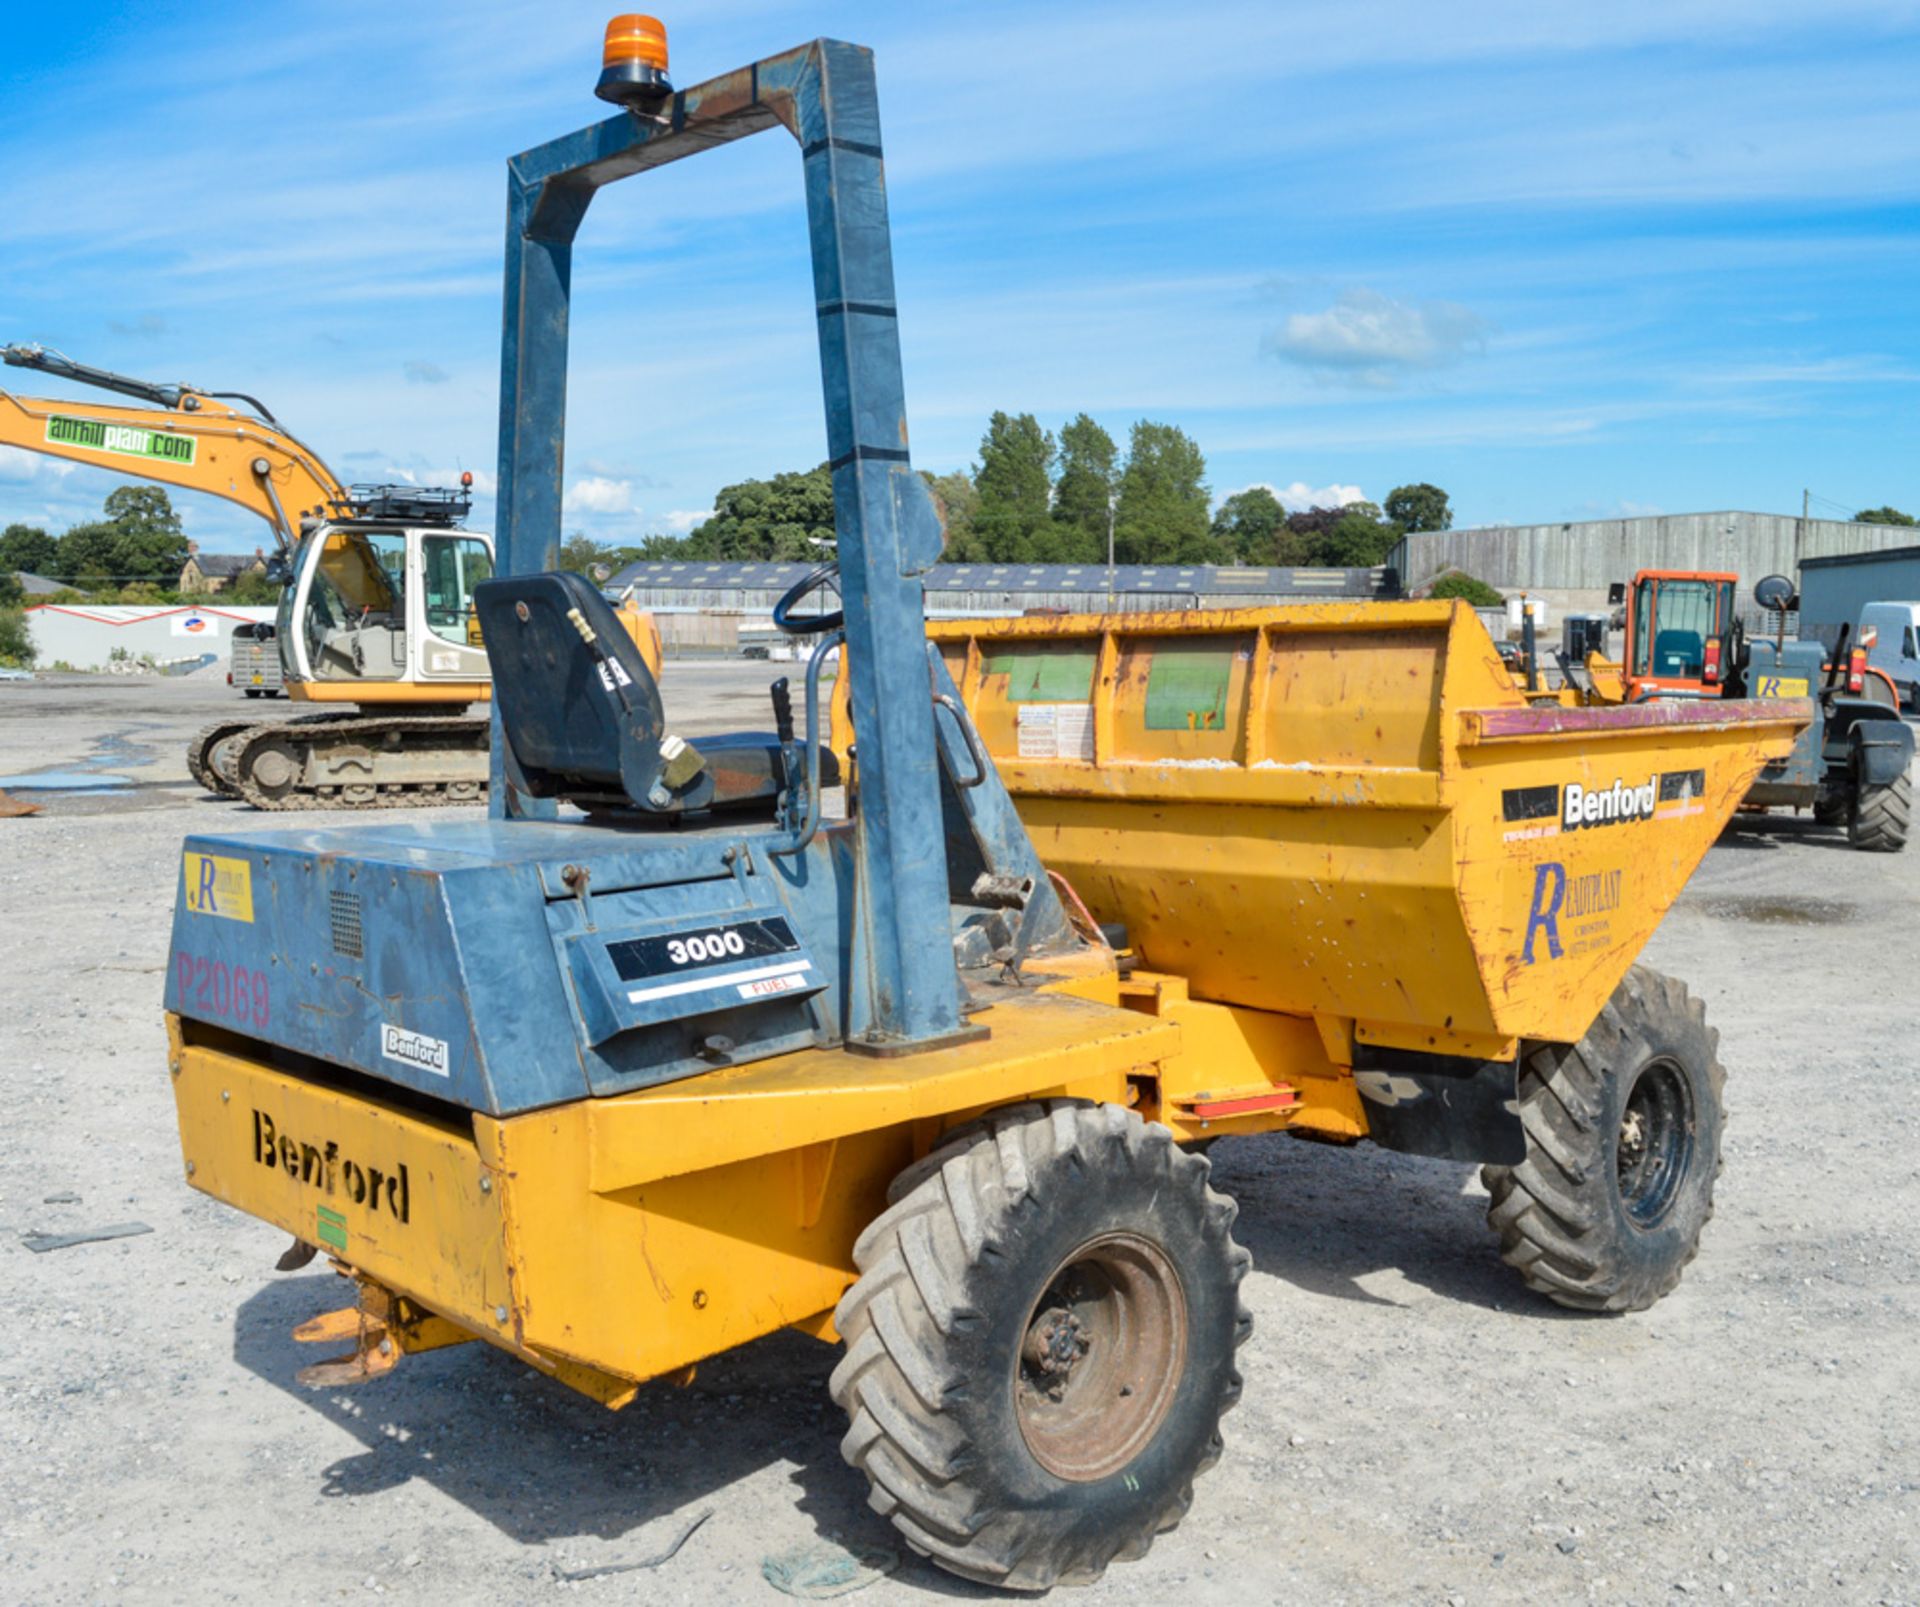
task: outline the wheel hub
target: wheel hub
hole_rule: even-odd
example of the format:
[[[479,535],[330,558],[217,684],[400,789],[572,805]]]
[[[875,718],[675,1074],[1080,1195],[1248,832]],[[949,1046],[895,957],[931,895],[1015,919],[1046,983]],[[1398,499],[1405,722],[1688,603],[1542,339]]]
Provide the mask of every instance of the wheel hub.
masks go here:
[[[1071,1309],[1055,1308],[1043,1312],[1029,1330],[1023,1353],[1023,1363],[1034,1373],[1055,1378],[1064,1384],[1078,1361],[1087,1353],[1092,1341],[1079,1317]]]
[[[1013,1378],[1017,1416],[1026,1445],[1040,1465],[1061,1479],[1091,1483],[1125,1467],[1151,1440],[1171,1406],[1186,1366],[1188,1309],[1177,1271],[1161,1247],[1135,1234],[1117,1233],[1097,1238],[1069,1255],[1050,1277],[1028,1319]]]
[[[1616,1173],[1619,1196],[1628,1219],[1636,1228],[1653,1229],[1665,1219],[1691,1166],[1695,1142],[1695,1125],[1689,1086],[1681,1069],[1672,1060],[1658,1059],[1643,1068],[1628,1091],[1616,1142]]]

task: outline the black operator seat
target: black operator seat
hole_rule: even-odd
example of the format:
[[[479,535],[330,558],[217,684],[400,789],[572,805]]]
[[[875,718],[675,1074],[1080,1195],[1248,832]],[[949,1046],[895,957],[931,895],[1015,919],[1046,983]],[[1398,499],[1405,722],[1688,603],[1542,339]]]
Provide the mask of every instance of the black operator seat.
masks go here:
[[[596,814],[671,816],[712,809],[754,809],[768,814],[788,781],[783,743],[773,734],[728,735],[691,741],[669,734],[657,684],[637,646],[600,590],[588,578],[568,571],[498,577],[475,587],[474,599],[491,668],[502,731],[525,789],[534,796],[564,799]],[[838,784],[838,771],[831,752],[823,748],[816,762],[822,786]]]

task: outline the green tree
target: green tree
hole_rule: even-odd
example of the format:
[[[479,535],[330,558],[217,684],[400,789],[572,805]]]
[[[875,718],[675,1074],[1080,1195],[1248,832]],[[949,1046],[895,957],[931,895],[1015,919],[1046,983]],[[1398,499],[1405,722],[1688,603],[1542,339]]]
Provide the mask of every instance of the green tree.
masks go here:
[[[1229,496],[1215,513],[1211,532],[1220,549],[1247,563],[1294,565],[1304,562],[1307,542],[1290,529],[1284,507],[1267,487],[1255,486]]]
[[[688,538],[656,533],[643,537],[638,546],[628,546],[612,549],[612,560],[617,571],[629,564],[641,561],[668,561],[683,560],[692,556],[689,550]]]
[[[1451,529],[1452,516],[1448,496],[1440,487],[1422,482],[1397,487],[1385,498],[1384,509],[1387,518],[1407,532],[1423,532]]]
[[[799,561],[819,561],[832,552],[814,544],[816,540],[833,541],[836,530],[830,470],[824,463],[809,471],[777,473],[771,480],[751,479],[721,488],[715,499],[715,514],[692,531],[686,541],[685,556],[709,559]]]
[[[1205,482],[1206,466],[1203,454],[1193,439],[1176,426],[1143,420],[1132,427],[1127,463],[1121,477],[1115,520],[1116,560],[1123,563],[1207,563],[1220,557],[1210,535],[1210,498]]]
[[[25,600],[25,591],[15,572],[10,570],[0,569],[0,609],[16,609],[22,606]]]
[[[42,528],[15,523],[0,532],[0,572],[22,572],[46,574],[57,563],[57,541]]]
[[[282,586],[262,573],[250,572],[238,577],[220,596],[222,601],[238,606],[277,606],[282,592]]]
[[[1891,506],[1883,506],[1859,511],[1854,516],[1854,522],[1899,526],[1914,526],[1920,523],[1919,519]]]
[[[1372,503],[1360,502],[1347,505],[1324,533],[1313,538],[1309,545],[1308,563],[1331,567],[1371,567],[1383,563],[1403,534],[1399,527],[1382,516],[1382,510]]]
[[[0,665],[11,667],[30,667],[36,656],[36,650],[28,629],[24,613],[15,609],[0,610]]]
[[[70,527],[58,540],[55,566],[57,578],[84,590],[96,590],[111,585],[120,572],[116,567],[120,534],[112,524],[100,520]]]
[[[147,580],[163,586],[175,586],[188,556],[188,544],[178,515],[164,489],[155,486],[135,485],[121,487],[108,494],[104,508],[106,523],[114,532],[113,571],[121,580]]]
[[[981,458],[972,475],[979,497],[973,525],[982,557],[998,562],[1032,560],[1039,535],[1050,519],[1055,440],[1030,413],[1013,416],[996,410],[981,443]]]
[[[1429,595],[1436,599],[1462,598],[1476,608],[1492,608],[1501,606],[1504,601],[1502,594],[1492,586],[1477,578],[1456,570],[1441,577],[1430,589]]]
[[[1118,449],[1112,437],[1099,423],[1083,412],[1062,428],[1059,438],[1059,475],[1053,491],[1052,514],[1059,560],[1069,562],[1104,562],[1119,484]]]
[[[979,504],[979,492],[965,469],[946,474],[937,476],[922,470],[922,477],[934,495],[942,513],[946,537],[944,556],[950,561],[968,561],[982,556],[975,550],[975,525]]]
[[[560,548],[558,568],[590,576],[594,564],[617,567],[609,550],[585,535],[576,532],[564,537]]]

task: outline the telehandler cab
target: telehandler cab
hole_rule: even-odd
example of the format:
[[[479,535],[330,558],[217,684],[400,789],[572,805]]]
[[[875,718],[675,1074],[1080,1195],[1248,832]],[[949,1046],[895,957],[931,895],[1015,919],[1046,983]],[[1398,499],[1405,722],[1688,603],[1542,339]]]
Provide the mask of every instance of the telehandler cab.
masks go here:
[[[300,1330],[353,1348],[307,1376],[328,1384],[376,1376],[408,1353],[479,1338],[613,1407],[714,1354],[787,1326],[845,1345],[830,1385],[849,1422],[842,1448],[906,1543],[964,1577],[1024,1591],[1093,1578],[1180,1521],[1238,1395],[1247,1256],[1196,1140],[1277,1130],[1487,1162],[1503,1249],[1534,1287],[1579,1308],[1637,1310],[1673,1287],[1709,1213],[1722,1117],[1715,1037],[1683,987],[1632,962],[1764,759],[1786,749],[1808,712],[1795,702],[1531,709],[1468,609],[1440,603],[996,622],[925,630],[921,580],[943,533],[909,456],[873,60],[861,47],[822,39],[675,93],[657,23],[625,17],[610,31],[605,88],[630,108],[509,164],[498,578],[477,589],[500,726],[489,818],[190,837],[184,850],[167,983],[169,1058],[189,1184],[292,1233],[291,1265],[321,1250],[358,1285],[359,1303]],[[797,141],[806,200],[844,616],[781,617],[817,638],[798,711],[776,683],[771,733],[689,741],[674,735],[652,675],[595,590],[557,568],[571,244],[590,201],[611,182],[776,127]],[[821,668],[838,651],[843,755],[826,747]],[[822,788],[851,782],[846,819],[823,819]],[[1118,951],[1093,917],[1127,926]]]
[[[1759,814],[1774,808],[1808,808],[1821,825],[1844,828],[1853,848],[1891,853],[1905,848],[1910,826],[1913,731],[1901,717],[1900,698],[1892,679],[1868,663],[1873,637],[1844,628],[1831,655],[1820,640],[1786,635],[1786,616],[1799,605],[1795,588],[1785,576],[1766,576],[1755,585],[1754,600],[1777,623],[1774,631],[1749,637],[1735,611],[1736,574],[1645,570],[1611,588],[1610,602],[1624,605],[1625,654],[1617,663],[1605,656],[1603,620],[1596,616],[1570,616],[1558,658],[1565,684],[1549,696],[1576,707],[1677,699],[1788,699],[1807,702],[1813,716],[1790,751],[1768,760],[1741,802],[1743,810]]]

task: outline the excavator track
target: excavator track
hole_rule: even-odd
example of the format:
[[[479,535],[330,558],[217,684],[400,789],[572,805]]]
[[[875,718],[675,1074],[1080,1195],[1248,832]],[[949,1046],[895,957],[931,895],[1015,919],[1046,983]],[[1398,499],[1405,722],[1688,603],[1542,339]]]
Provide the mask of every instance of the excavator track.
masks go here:
[[[273,811],[304,809],[362,810],[417,807],[479,801],[486,796],[490,743],[489,718],[448,716],[323,716],[253,725],[218,740],[220,789],[259,809]]]
[[[202,729],[188,744],[186,759],[191,777],[209,791],[219,796],[237,798],[240,794],[231,774],[235,755],[234,739],[259,728],[257,715],[251,718],[229,717]],[[302,725],[349,718],[353,716],[329,711],[299,716],[277,723],[285,725]]]
[[[217,722],[203,729],[192,738],[187,746],[186,761],[192,779],[209,791],[223,795],[234,795],[223,783],[213,765],[213,750],[222,740],[248,729],[253,722],[247,719],[229,718]]]

